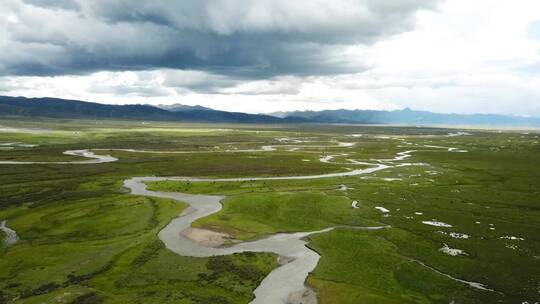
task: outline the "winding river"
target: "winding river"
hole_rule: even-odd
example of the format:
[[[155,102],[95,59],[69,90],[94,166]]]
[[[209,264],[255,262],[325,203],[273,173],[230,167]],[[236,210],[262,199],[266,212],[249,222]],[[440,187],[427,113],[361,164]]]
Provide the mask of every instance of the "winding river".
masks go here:
[[[14,245],[14,244],[18,242],[19,239],[15,230],[12,229],[7,226],[7,222],[8,221],[4,220],[0,222],[0,231],[4,232],[5,236],[4,242],[6,246]]]
[[[306,246],[307,242],[304,238],[310,235],[331,231],[335,227],[330,227],[319,231],[277,234],[255,241],[239,243],[229,247],[217,248],[204,246],[184,236],[181,232],[190,228],[192,223],[198,219],[220,211],[222,207],[221,202],[223,196],[198,195],[174,192],[163,192],[146,190],[146,182],[172,180],[209,181],[242,181],[247,179],[242,178],[234,179],[195,179],[167,177],[136,177],[124,181],[124,186],[130,190],[132,194],[139,195],[173,199],[186,203],[190,206],[187,212],[171,221],[158,235],[168,249],[178,254],[186,256],[205,257],[245,252],[273,252],[284,258],[288,262],[273,270],[254,291],[255,299],[250,303],[289,303],[292,294],[303,294],[306,289],[304,282],[308,275],[317,265],[320,256]],[[318,178],[323,176],[294,176],[281,179]],[[386,228],[386,226],[379,227],[351,227],[355,229],[366,229],[370,230]],[[259,180],[264,178],[252,178],[248,180]],[[277,178],[265,178],[269,179],[279,179]]]
[[[186,203],[190,206],[187,212],[172,220],[158,235],[168,249],[181,255],[199,257],[207,257],[217,255],[225,255],[249,251],[256,252],[273,252],[285,258],[289,262],[278,267],[269,274],[254,291],[255,297],[252,303],[289,303],[293,294],[308,294],[304,283],[309,273],[316,267],[320,256],[306,246],[307,242],[304,238],[310,235],[327,232],[336,227],[330,227],[319,231],[276,234],[259,240],[234,244],[230,247],[218,248],[204,246],[186,237],[182,232],[190,228],[193,221],[220,211],[222,207],[221,202],[224,196],[186,194],[188,193],[151,191],[147,189],[146,182],[165,181],[216,182],[231,182],[265,180],[285,180],[314,179],[363,175],[393,167],[411,165],[416,164],[391,164],[373,163],[372,167],[343,172],[303,176],[269,177],[223,178],[171,177],[135,177],[124,181],[124,187],[128,188],[134,195],[148,196],[173,199]],[[413,151],[400,152],[394,159],[385,160],[385,162],[400,161],[408,157]],[[356,229],[383,229],[387,226],[378,227],[350,227]]]
[[[169,250],[184,256],[205,257],[245,252],[270,252],[278,254],[282,263],[268,275],[254,291],[255,299],[250,303],[316,303],[314,292],[309,292],[304,284],[307,277],[316,266],[320,258],[318,254],[307,247],[306,236],[327,232],[337,227],[330,227],[318,231],[275,234],[265,238],[253,241],[237,243],[230,246],[217,248],[202,245],[185,236],[182,232],[190,228],[192,223],[198,219],[219,212],[222,208],[221,201],[226,197],[213,195],[199,195],[175,192],[148,191],[146,183],[156,181],[224,182],[254,181],[261,180],[290,180],[315,179],[364,175],[391,168],[427,164],[421,163],[402,163],[417,149],[397,153],[394,158],[376,160],[372,163],[363,162],[347,159],[347,164],[366,165],[370,167],[342,172],[304,176],[267,177],[219,178],[176,177],[158,177],[152,176],[131,178],[124,181],[124,187],[130,190],[131,194],[172,199],[189,204],[189,208],[182,214],[173,220],[159,232],[158,236]],[[0,164],[93,164],[118,161],[118,159],[109,155],[98,155],[88,150],[69,150],[63,154],[89,158],[88,160],[55,162],[7,161],[0,161]],[[178,153],[257,152],[275,151],[277,146],[264,146],[260,149],[244,150],[199,151],[157,151],[126,149],[93,149],[145,153]],[[13,230],[6,228],[5,221],[0,224],[0,229],[6,233],[7,237],[6,242],[17,242],[17,237]],[[485,288],[481,284],[457,279],[441,273],[450,278],[477,288]],[[344,156],[348,154],[338,154],[319,158],[321,162],[332,163],[335,156]],[[377,227],[347,227],[353,229],[363,229],[370,230],[387,228],[387,225]],[[341,147],[350,147],[349,143],[337,143]],[[458,150],[447,149],[452,153]],[[281,145],[288,147],[292,145]],[[308,146],[299,146],[303,148]],[[355,207],[354,203],[351,208]]]
[[[97,164],[101,163],[114,162],[118,160],[118,158],[113,157],[109,155],[98,155],[91,151],[86,149],[80,150],[68,150],[62,153],[65,155],[78,156],[88,158],[87,160],[73,161],[0,161],[0,164],[23,165],[26,164]]]

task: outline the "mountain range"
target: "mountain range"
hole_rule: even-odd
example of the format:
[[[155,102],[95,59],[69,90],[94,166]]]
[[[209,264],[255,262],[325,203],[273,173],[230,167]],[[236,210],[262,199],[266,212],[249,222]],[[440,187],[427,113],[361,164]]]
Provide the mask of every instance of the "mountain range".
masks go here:
[[[0,96],[0,116],[8,115],[13,116],[39,117],[62,118],[73,119],[77,118],[82,119],[106,119],[129,120],[164,121],[195,122],[234,123],[298,123],[305,122],[308,120],[301,118],[283,118],[267,115],[220,111],[198,106],[187,106],[181,105],[156,107],[148,105],[112,105],[89,102],[74,100],[69,100],[54,98],[32,98]]]
[[[278,117],[285,118],[293,117],[298,118],[303,118],[315,123],[338,123],[361,124],[384,124],[407,125],[487,125],[498,126],[540,126],[540,117],[526,117],[509,115],[487,114],[457,114],[435,113],[427,111],[417,111],[406,108],[402,110],[387,111],[377,110],[342,110],[304,111],[282,112],[271,113],[271,115]]]
[[[470,125],[525,126],[540,127],[540,117],[525,117],[508,115],[486,114],[447,114],[407,109],[390,111],[372,110],[335,110],[279,112],[268,114],[252,114],[222,111],[200,106],[190,106],[178,104],[153,106],[149,105],[113,105],[75,100],[69,100],[54,98],[35,98],[0,96],[0,116],[42,117],[76,119],[106,119],[129,120],[193,122],[226,123],[263,123],[267,124],[290,123],[330,123],[353,124],[383,124],[406,125]]]

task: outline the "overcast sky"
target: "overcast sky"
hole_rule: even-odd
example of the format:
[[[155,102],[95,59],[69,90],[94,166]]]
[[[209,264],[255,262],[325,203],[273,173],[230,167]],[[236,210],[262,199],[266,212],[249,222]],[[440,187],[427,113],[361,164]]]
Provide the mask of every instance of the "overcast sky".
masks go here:
[[[167,0],[145,1],[121,0],[0,0],[0,95],[38,97],[45,96],[78,99],[105,103],[198,104],[224,110],[256,113],[288,110],[353,109],[398,109],[406,107],[439,112],[480,113],[499,113],[540,116],[540,0],[267,0]]]

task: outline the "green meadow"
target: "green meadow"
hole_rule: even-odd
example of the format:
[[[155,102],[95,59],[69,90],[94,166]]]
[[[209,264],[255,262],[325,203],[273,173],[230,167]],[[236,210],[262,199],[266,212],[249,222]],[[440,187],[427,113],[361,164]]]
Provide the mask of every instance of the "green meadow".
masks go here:
[[[408,164],[358,176],[289,180],[258,180],[238,182],[196,182],[172,181],[148,183],[149,189],[161,191],[224,195],[223,210],[196,221],[192,226],[223,232],[240,241],[258,239],[280,232],[314,231],[336,226],[333,231],[309,236],[309,246],[322,257],[305,283],[314,289],[319,303],[533,303],[540,301],[540,133],[536,131],[502,130],[462,130],[425,127],[289,125],[221,125],[69,120],[62,121],[44,120],[27,121],[2,119],[0,125],[26,129],[0,133],[0,161],[56,161],[85,160],[80,157],[63,155],[62,151],[78,149],[105,149],[95,154],[109,154],[120,159],[116,162],[82,165],[68,164],[0,165],[0,221],[6,220],[8,227],[16,231],[20,241],[7,247],[4,234],[0,231],[0,303],[249,303],[254,297],[253,291],[278,264],[276,255],[271,253],[246,253],[206,258],[183,257],[167,250],[157,236],[158,232],[187,207],[178,201],[130,195],[122,186],[123,180],[137,176],[178,176],[210,178],[314,175],[368,168],[363,162],[375,163],[379,160],[394,158],[398,152],[413,150],[410,157],[394,164]],[[161,151],[183,151],[188,153],[134,153],[114,149],[135,149]],[[461,250],[461,254],[449,255],[440,249],[445,247]],[[488,290],[474,288],[465,282],[482,283]],[[357,227],[389,226],[379,230],[362,230]],[[433,226],[422,222],[440,222],[452,227]],[[458,131],[466,131],[472,135],[447,136]],[[274,151],[258,150],[264,145],[274,145]],[[320,157],[333,156],[330,163],[321,162]],[[468,152],[450,152],[447,148],[457,148]],[[290,139],[303,141],[291,144]]]

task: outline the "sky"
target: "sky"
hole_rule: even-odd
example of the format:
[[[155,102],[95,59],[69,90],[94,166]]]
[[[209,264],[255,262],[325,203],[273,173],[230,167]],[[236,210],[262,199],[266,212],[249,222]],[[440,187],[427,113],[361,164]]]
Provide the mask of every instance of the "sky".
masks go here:
[[[279,0],[167,0],[145,1],[119,0],[0,0],[0,95],[35,97],[56,97],[114,104],[132,104],[136,103],[201,105],[221,110],[260,113],[280,111],[338,109],[373,109],[390,110],[406,108],[449,113],[489,113],[540,116],[540,0],[309,0],[301,1]]]

